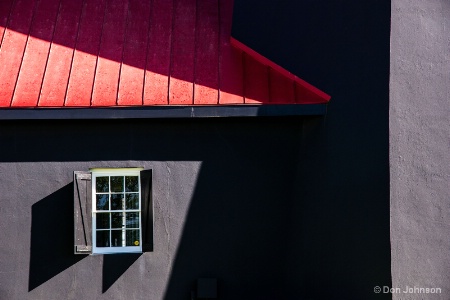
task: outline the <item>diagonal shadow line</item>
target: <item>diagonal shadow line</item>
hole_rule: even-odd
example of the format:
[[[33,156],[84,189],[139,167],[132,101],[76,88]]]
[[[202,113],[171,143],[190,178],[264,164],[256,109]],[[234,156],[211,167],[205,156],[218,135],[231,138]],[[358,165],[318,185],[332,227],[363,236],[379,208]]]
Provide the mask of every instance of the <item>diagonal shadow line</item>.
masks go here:
[[[31,239],[29,276],[29,282],[28,291],[31,291],[88,256],[89,255],[77,255],[73,254],[74,229],[73,214],[73,183],[70,183],[34,204],[32,206]],[[119,254],[117,255],[105,255],[103,262],[103,292],[107,291],[123,274],[142,254]]]
[[[31,291],[78,262],[88,255],[73,255],[73,226],[73,183],[70,183],[34,204],[32,206],[31,239],[30,257],[29,278],[29,285],[28,290]]]
[[[273,102],[279,104],[296,103],[300,104],[326,103],[330,97],[292,74],[230,37],[233,18],[233,0],[207,1],[194,1],[195,11],[194,17],[185,11],[193,11],[192,2],[160,0],[152,0],[150,9],[147,1],[120,0],[116,1],[90,0],[61,0],[61,12],[54,12],[57,6],[48,8],[43,0],[32,13],[15,2],[9,17],[5,8],[0,7],[0,35],[5,27],[5,37],[9,35],[7,48],[3,49],[5,40],[1,41],[0,48],[3,54],[0,59],[7,64],[12,53],[22,53],[21,60],[16,56],[8,72],[15,79],[16,87],[11,82],[7,84],[13,91],[8,91],[5,98],[12,97],[6,106],[17,106],[24,97],[21,92],[15,93],[17,86],[19,91],[23,91],[33,71],[41,82],[42,95],[59,95],[58,103],[42,103],[40,96],[34,95],[37,99],[23,102],[29,106],[58,106],[68,101],[64,106],[89,106],[97,91],[112,99],[115,93],[117,106],[119,99],[133,99],[133,106],[139,103],[139,93],[135,93],[137,89],[142,89],[142,104],[185,104],[266,103]],[[79,85],[83,86],[89,82],[91,93],[68,97],[83,98],[83,105],[75,104],[67,97],[68,91],[76,90]],[[49,91],[49,83],[64,78],[59,93]],[[183,101],[171,99],[173,91],[180,95],[193,93]],[[124,17],[123,8],[128,6],[128,15],[133,15],[133,22]],[[45,23],[46,18],[54,18],[53,14],[58,15],[54,22]],[[114,87],[115,83],[119,86],[110,90],[104,86]],[[158,94],[167,88],[169,93]],[[87,18],[86,11],[94,12]],[[36,85],[31,87],[36,94]],[[53,74],[59,73],[60,79]],[[65,99],[62,92],[65,87]]]
[[[192,76],[170,70],[161,66],[165,64],[152,66],[147,64],[147,53],[143,59],[138,59],[140,50],[134,49],[135,53],[118,57],[116,51],[106,51],[99,53],[100,46],[92,46],[96,43],[100,44],[101,37],[93,41],[91,36],[84,36],[81,43],[78,39],[75,46],[71,36],[69,27],[62,29],[65,33],[60,33],[56,38],[52,35],[46,36],[40,31],[33,32],[34,25],[32,22],[30,26],[25,26],[26,20],[11,22],[11,11],[4,10],[0,12],[0,27],[5,28],[4,36],[8,30],[13,33],[28,36],[32,36],[35,41],[39,40],[46,43],[59,45],[73,50],[79,52],[108,60],[143,70],[178,79],[182,81],[193,82]],[[203,28],[203,30],[209,30],[217,33],[213,41],[206,41],[204,36],[202,43],[206,44],[211,43],[223,43],[221,35],[223,30],[226,34],[227,38],[224,40],[228,41],[231,33],[231,20],[223,20],[231,17],[222,12],[218,17],[218,21],[216,25],[210,24],[208,28]],[[146,39],[149,44],[154,45],[158,55],[166,57],[167,53],[171,51],[170,44],[168,48],[161,47],[161,41],[155,41],[149,38],[149,32],[146,32]],[[58,13],[59,23],[64,24],[64,23],[71,24],[73,14],[77,14],[76,19],[78,23],[83,22],[82,15],[77,11],[73,11],[72,15],[68,14],[63,15],[67,19],[62,19],[62,15]],[[227,43],[225,48],[221,45],[221,49],[216,52],[218,65],[220,59],[219,55],[224,55],[223,51],[228,51],[231,56],[235,55],[236,50]],[[161,7],[150,15],[151,20],[160,18],[155,18],[155,15],[167,15],[168,18],[172,18],[172,11],[161,10],[166,7],[160,4]],[[207,87],[217,89],[217,82],[209,80],[208,77],[195,83]],[[97,23],[83,24],[85,32],[95,32],[99,30]],[[225,92],[241,95],[242,92],[231,87],[226,87]],[[120,46],[120,53],[127,45],[126,36],[124,36]],[[205,72],[213,72],[214,68],[208,69],[208,64],[201,65]],[[155,24],[155,29],[151,29],[162,31],[165,24]],[[121,14],[120,10],[107,11],[114,16]],[[124,20],[124,24],[118,24],[126,27],[127,30],[133,27]],[[164,32],[162,35],[167,38],[175,33],[172,32],[168,33]],[[225,5],[219,3],[228,0],[222,0],[218,2],[218,14],[220,5]],[[15,1],[10,9],[15,12]],[[132,14],[140,14],[141,12],[132,10]],[[0,35],[0,46],[3,41]],[[52,26],[57,26],[56,20]],[[77,24],[77,33],[80,28]],[[226,5],[232,7],[232,3]],[[195,39],[195,35],[189,38]],[[191,5],[189,4],[179,4],[182,5]],[[220,88],[224,89],[225,85]]]
[[[137,254],[127,253],[122,254],[116,254],[104,255],[103,264],[102,292],[105,293],[131,266],[132,264],[142,256],[142,253]]]

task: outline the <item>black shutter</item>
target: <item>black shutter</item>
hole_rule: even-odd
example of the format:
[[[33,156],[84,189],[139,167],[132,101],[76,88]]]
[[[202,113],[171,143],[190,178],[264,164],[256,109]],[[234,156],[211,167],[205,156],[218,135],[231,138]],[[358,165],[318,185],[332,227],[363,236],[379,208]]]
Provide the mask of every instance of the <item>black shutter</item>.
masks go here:
[[[91,214],[92,208],[92,192],[91,179],[92,177],[90,172],[80,171],[74,171],[74,247],[74,254],[92,254],[92,218]]]
[[[141,188],[141,215],[142,240],[142,248],[143,252],[153,251],[153,214],[152,191],[152,170],[144,170],[140,172]]]

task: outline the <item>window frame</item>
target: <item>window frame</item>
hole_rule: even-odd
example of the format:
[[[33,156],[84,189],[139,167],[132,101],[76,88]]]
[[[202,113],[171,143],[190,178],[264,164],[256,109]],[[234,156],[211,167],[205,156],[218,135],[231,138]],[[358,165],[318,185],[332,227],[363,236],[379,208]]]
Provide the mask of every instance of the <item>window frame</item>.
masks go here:
[[[142,207],[141,194],[142,190],[141,177],[141,172],[145,168],[92,168],[90,171],[92,175],[92,192],[91,196],[92,208],[92,214],[91,218],[92,222],[92,254],[105,254],[128,253],[143,253],[143,224],[142,220],[143,216],[142,211]],[[119,212],[126,213],[127,211],[138,212],[139,216],[138,220],[139,228],[139,246],[117,246],[97,247],[97,224],[96,222],[98,213],[110,213]],[[111,177],[116,176],[137,176],[139,189],[138,191],[132,193],[137,193],[138,197],[138,209],[127,210],[124,206],[121,210],[111,210],[111,195],[115,193],[111,191]],[[103,192],[96,192],[96,183],[97,177],[104,177],[109,176],[109,189],[107,193]],[[97,210],[97,194],[109,194],[109,210]],[[111,221],[109,223],[109,232],[113,231]],[[125,183],[124,188],[122,192],[117,192],[126,195]],[[125,232],[124,226],[121,231]],[[124,218],[123,222],[126,222],[125,215]],[[125,196],[123,201],[125,201]]]

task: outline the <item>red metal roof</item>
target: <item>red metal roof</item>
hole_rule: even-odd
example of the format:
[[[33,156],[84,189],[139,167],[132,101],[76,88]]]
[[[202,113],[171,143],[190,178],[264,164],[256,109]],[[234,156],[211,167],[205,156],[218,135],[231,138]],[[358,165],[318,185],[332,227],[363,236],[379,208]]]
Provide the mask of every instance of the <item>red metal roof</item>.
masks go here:
[[[233,0],[223,0],[213,1],[195,0],[0,0],[0,107],[61,107],[167,105],[276,104],[287,104],[328,103],[329,96],[230,37]]]

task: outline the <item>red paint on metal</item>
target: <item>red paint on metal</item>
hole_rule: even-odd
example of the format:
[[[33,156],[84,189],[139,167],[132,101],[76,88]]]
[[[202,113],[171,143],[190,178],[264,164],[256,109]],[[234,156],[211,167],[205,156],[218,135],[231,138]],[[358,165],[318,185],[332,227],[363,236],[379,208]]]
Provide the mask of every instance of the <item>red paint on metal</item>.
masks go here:
[[[3,39],[4,31],[5,31],[10,13],[12,6],[14,0],[3,0],[1,1],[0,2],[0,50]]]
[[[245,53],[244,54],[244,89],[245,103],[249,104],[250,103],[268,103],[270,98],[269,97],[269,78],[268,67],[262,64],[257,61],[252,57]]]
[[[56,24],[55,31],[50,51],[39,100],[39,106],[55,106],[53,107],[63,106],[68,82],[78,29],[82,6],[82,0],[62,0],[59,15]]]
[[[239,50],[232,47],[223,47],[222,49],[220,69],[220,83],[219,100],[219,104],[244,104],[244,74],[243,67],[244,69],[243,58],[243,52]]]
[[[309,90],[318,97],[323,99],[321,103],[327,103],[330,99],[332,97],[325,93],[308,83],[294,75],[288,71],[255,51],[232,37],[230,37],[231,44],[235,47],[241,50],[262,64],[267,66],[283,75],[284,76],[294,81],[299,85]]]
[[[297,83],[295,85],[296,99],[296,103],[301,104],[315,104],[326,103],[323,98],[313,91],[305,86],[306,85],[301,85]]]
[[[6,107],[11,105],[13,93],[15,88],[16,81],[19,73],[27,38],[31,24],[32,16],[35,4],[35,0],[17,0],[14,5],[9,18],[9,27],[5,30],[0,55],[0,107]],[[9,28],[15,28],[13,30]]]
[[[272,103],[287,104],[291,104],[295,103],[296,98],[295,97],[295,90],[294,81],[282,75],[278,72],[272,69],[269,69],[270,83],[269,92],[270,90],[270,102]]]
[[[293,103],[327,103],[330,97],[241,43],[230,37],[233,6],[233,0],[206,1],[186,0],[17,0],[2,0],[0,7],[0,48],[0,106],[103,106],[154,105],[215,105],[219,104],[272,103],[282,104]]]
[[[30,32],[22,61],[22,64],[13,97],[12,106],[37,106],[48,56],[51,41],[53,37],[55,22],[58,13],[60,0],[50,0],[46,1],[40,1],[34,14]]]
[[[196,42],[195,73],[194,100],[194,104],[203,104],[218,105],[218,61],[219,33],[217,29],[219,28],[219,5],[217,1],[198,1],[197,6]]]
[[[128,1],[123,1],[107,0],[106,9],[101,41],[92,96],[92,105],[97,106],[112,106],[116,105],[119,79],[120,63],[122,59],[125,30],[125,26],[128,9]]]
[[[170,68],[171,46],[172,22],[173,0],[153,0],[151,12],[148,42],[147,62],[145,70],[144,97],[143,101],[144,105],[168,105],[168,88]]]
[[[127,21],[127,25],[120,76],[118,99],[118,105],[142,105],[143,97],[144,76],[145,64],[147,52],[147,43],[150,14],[151,1],[130,0]]]
[[[331,96],[323,92],[307,82],[300,78],[296,77],[295,84],[296,82],[296,86],[300,87],[300,89],[305,90],[311,95],[312,99],[308,100],[304,99],[303,101],[298,101],[298,103],[305,103],[303,104],[312,103],[327,103],[331,100]]]
[[[191,105],[194,103],[193,98],[194,66],[195,44],[196,5],[196,0],[174,0],[174,13],[172,39],[172,57],[170,77],[169,96],[169,104],[176,105]]]
[[[69,80],[65,102],[65,106],[90,106],[97,58],[99,47],[106,1],[104,0],[93,0],[84,2],[75,49]]]
[[[230,38],[232,23],[233,1],[228,1],[220,0],[220,29],[219,68],[219,104],[244,104],[243,89],[243,57],[242,51],[231,46],[230,42]]]

